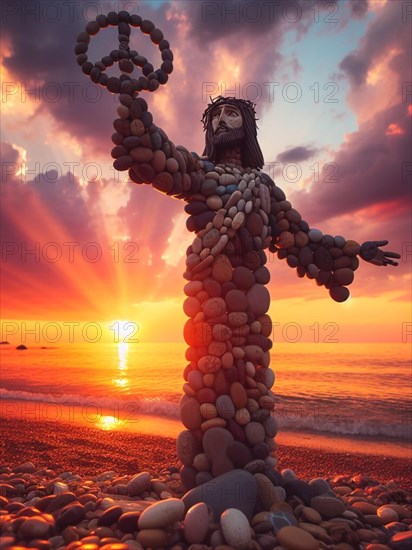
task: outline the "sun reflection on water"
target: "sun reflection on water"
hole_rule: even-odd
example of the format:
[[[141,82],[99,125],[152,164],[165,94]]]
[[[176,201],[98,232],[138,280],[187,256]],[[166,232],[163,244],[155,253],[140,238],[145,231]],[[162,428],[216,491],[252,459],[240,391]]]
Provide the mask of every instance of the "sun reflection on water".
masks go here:
[[[127,365],[129,343],[124,342],[118,343],[118,377],[112,380],[114,385],[124,390],[129,390],[129,380],[127,376],[128,364]]]

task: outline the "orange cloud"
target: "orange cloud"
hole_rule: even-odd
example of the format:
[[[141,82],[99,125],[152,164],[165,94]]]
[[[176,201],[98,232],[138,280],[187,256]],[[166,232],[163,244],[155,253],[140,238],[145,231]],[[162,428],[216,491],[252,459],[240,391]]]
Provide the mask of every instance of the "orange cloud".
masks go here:
[[[391,123],[388,127],[386,133],[386,135],[390,136],[397,135],[403,135],[406,133],[405,132],[400,126],[395,123]]]

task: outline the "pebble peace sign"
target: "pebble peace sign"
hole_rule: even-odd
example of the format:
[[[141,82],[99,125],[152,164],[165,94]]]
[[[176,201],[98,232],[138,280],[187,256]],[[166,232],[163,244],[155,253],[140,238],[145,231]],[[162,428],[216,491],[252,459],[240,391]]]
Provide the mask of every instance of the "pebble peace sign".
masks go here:
[[[78,35],[75,50],[77,61],[86,75],[90,76],[92,81],[101,85],[113,93],[123,93],[132,95],[144,90],[154,91],[162,84],[166,83],[169,75],[173,70],[173,55],[169,47],[168,41],[163,38],[163,33],[150,20],[144,20],[137,14],[130,15],[126,10],[118,13],[112,11],[106,15],[98,15],[95,21],[90,21],[86,26],[85,30]],[[119,34],[119,48],[111,51],[109,55],[103,57],[100,61],[93,63],[88,60],[87,52],[91,36],[95,36],[100,30],[110,26],[117,26]],[[143,56],[138,54],[137,50],[130,50],[129,42],[131,31],[131,27],[138,28],[145,34],[150,35],[151,41],[159,47],[163,62],[160,69],[154,70],[153,65]],[[123,74],[119,77],[110,77],[104,72],[110,67],[117,62]],[[141,67],[143,75],[136,79],[129,76],[133,71],[135,67]]]

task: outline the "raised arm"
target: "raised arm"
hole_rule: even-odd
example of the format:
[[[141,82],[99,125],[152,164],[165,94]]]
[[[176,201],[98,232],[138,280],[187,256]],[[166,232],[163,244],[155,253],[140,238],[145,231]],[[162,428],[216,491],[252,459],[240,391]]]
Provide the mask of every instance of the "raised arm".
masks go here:
[[[268,186],[271,196],[271,212],[269,216],[272,239],[269,250],[276,253],[280,259],[286,259],[289,266],[295,268],[299,277],[306,276],[311,279],[315,279],[319,286],[325,286],[334,300],[340,302],[345,301],[350,295],[348,287],[354,279],[354,273],[359,266],[358,256],[364,260],[379,266],[388,265],[398,265],[393,259],[400,258],[399,254],[392,252],[380,250],[380,246],[386,245],[389,241],[370,241],[361,245],[353,240],[346,240],[342,235],[335,236],[324,234],[318,229],[311,229],[307,223],[286,199],[284,192],[266,175],[262,173],[261,178]]]
[[[129,175],[132,181],[139,184],[147,183],[163,193],[184,199],[199,192],[202,183],[204,179],[204,173],[196,157],[182,146],[176,146],[168,137],[164,131],[153,123],[153,115],[149,112],[147,102],[141,97],[133,99],[130,95],[124,94],[119,96],[121,104],[118,108],[119,118],[115,120],[113,124],[116,132],[111,136],[115,146],[112,150],[113,164],[114,168],[120,171],[129,170]]]

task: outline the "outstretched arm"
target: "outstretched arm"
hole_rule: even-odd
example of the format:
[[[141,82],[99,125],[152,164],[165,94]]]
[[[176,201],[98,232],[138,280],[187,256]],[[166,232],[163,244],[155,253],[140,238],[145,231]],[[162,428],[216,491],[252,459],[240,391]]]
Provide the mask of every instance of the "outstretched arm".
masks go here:
[[[349,296],[348,287],[354,279],[354,272],[359,266],[358,255],[364,260],[379,266],[388,265],[398,265],[393,259],[401,258],[399,254],[392,252],[380,250],[380,246],[386,245],[389,241],[373,241],[367,242],[362,245],[353,240],[346,240],[343,236],[324,235],[319,229],[311,229],[298,212],[293,208],[283,192],[268,176],[263,175],[262,180],[268,185],[271,196],[271,212],[269,216],[269,221],[271,228],[272,241],[269,247],[271,252],[276,252],[280,259],[285,259],[290,267],[296,268],[298,277],[306,276],[311,279],[315,279],[317,284],[325,286],[334,300],[340,302],[345,301]]]
[[[119,118],[114,121],[114,127],[116,131],[111,137],[116,146],[112,149],[113,164],[114,168],[121,171],[128,170],[130,178],[136,183],[148,183],[161,192],[180,198],[184,198],[199,192],[201,184],[204,179],[204,173],[195,156],[182,146],[176,146],[168,137],[164,131],[153,123],[153,116],[148,110],[146,101],[139,97],[134,99],[129,95],[125,94],[120,96],[121,104],[118,108]]]

